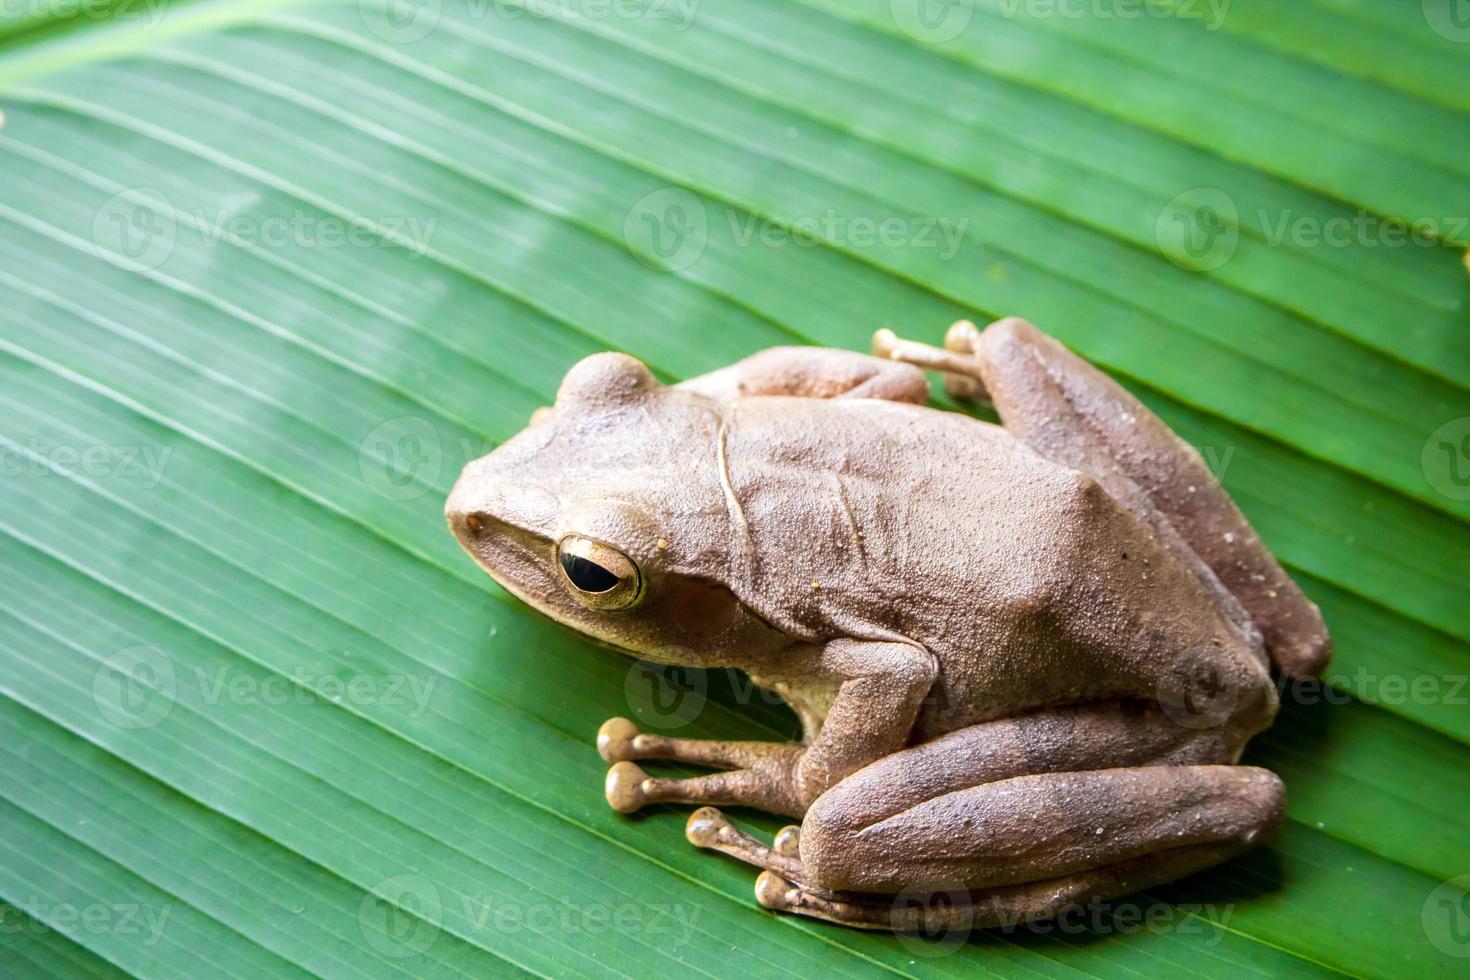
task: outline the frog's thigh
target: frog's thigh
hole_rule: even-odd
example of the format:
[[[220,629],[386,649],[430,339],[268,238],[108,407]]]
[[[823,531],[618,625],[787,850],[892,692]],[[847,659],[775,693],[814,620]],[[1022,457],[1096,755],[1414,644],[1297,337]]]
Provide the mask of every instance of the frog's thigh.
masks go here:
[[[807,884],[821,890],[894,893],[910,889],[990,889],[1075,876],[1130,862],[1132,881],[1151,866],[1175,865],[1168,853],[1189,847],[1213,864],[1247,848],[1275,829],[1284,814],[1284,792],[1279,778],[1262,768],[1220,765],[1188,765],[1041,773],[1013,777],[938,796],[873,824],[854,817],[853,792],[840,783],[809,808],[801,829],[799,853]],[[1184,873],[1206,866],[1191,858]]]
[[[1112,379],[1027,322],[1009,317],[979,331],[967,322],[955,325],[945,343],[952,352],[968,350],[1005,427],[1043,456],[1097,478],[1112,495],[1152,525],[1159,514],[1234,597],[1261,632],[1273,662],[1295,676],[1317,673],[1331,654],[1320,612],[1280,567],[1197,452]]]

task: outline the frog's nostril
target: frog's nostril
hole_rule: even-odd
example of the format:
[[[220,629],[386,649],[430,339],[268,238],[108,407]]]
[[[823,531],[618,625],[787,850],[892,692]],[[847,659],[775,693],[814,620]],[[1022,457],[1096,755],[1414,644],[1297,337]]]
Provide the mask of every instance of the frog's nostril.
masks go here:
[[[469,534],[478,537],[484,533],[487,525],[484,519],[481,515],[472,513],[466,516],[464,521],[465,527]]]

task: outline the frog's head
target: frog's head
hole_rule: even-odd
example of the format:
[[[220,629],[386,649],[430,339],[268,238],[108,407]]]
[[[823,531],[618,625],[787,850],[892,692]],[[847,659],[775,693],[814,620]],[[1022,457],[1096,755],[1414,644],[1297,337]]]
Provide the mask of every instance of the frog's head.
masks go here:
[[[565,377],[553,410],[541,412],[529,429],[465,467],[445,506],[450,528],[470,555],[506,590],[563,625],[623,651],[659,662],[701,665],[728,663],[729,652],[777,647],[788,641],[749,611],[729,587],[730,524],[720,466],[721,419],[717,403],[693,392],[661,386],[641,362],[621,354],[599,354],[582,361]]]

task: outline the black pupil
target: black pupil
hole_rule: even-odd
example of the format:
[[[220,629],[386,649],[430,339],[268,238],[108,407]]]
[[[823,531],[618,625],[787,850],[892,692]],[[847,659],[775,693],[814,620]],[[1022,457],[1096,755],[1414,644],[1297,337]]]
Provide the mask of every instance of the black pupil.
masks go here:
[[[601,593],[609,591],[619,584],[619,578],[605,568],[585,558],[565,553],[561,558],[561,564],[571,582],[580,590],[589,593]]]

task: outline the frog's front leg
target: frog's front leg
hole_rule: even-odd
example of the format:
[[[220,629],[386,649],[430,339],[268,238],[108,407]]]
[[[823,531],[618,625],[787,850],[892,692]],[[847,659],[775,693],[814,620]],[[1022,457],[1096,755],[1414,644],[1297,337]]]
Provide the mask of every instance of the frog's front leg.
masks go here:
[[[836,685],[836,692],[821,729],[809,745],[681,739],[638,733],[629,721],[613,719],[599,732],[599,750],[612,765],[606,780],[606,795],[612,808],[629,813],[650,802],[745,805],[775,813],[800,817],[811,802],[846,776],[906,745],[921,705],[938,672],[932,655],[920,645],[902,642],[838,639],[820,647],[808,646],[783,650],[779,672]],[[666,759],[727,768],[725,772],[687,779],[661,779],[648,776],[633,759]],[[763,664],[762,674],[775,673]]]

